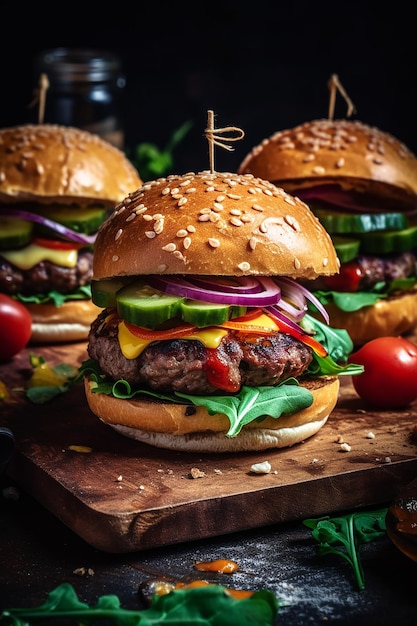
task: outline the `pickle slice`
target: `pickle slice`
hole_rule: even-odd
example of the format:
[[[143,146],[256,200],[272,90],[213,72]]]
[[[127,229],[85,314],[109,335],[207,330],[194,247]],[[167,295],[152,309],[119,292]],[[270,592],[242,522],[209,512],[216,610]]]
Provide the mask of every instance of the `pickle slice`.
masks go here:
[[[111,279],[95,280],[91,281],[91,286],[92,300],[94,304],[101,308],[115,308],[117,303],[116,296],[118,291],[133,281],[132,276],[128,277],[119,277]]]
[[[0,250],[8,250],[21,248],[31,242],[33,230],[33,223],[31,223],[21,219],[7,216],[0,216]]]
[[[132,324],[150,329],[155,329],[166,321],[181,316],[181,304],[184,299],[178,296],[170,295],[153,288],[146,284],[142,281],[136,281],[119,290],[116,295],[118,312],[121,318],[127,322]]]
[[[371,254],[375,255],[406,252],[411,250],[417,246],[417,226],[412,226],[407,229],[387,231],[378,231],[367,233],[363,235],[358,235],[360,242],[360,252],[364,254]]]
[[[397,230],[406,229],[409,225],[407,218],[403,213],[396,212],[390,213],[354,213],[334,212],[323,209],[316,209],[313,211],[329,234],[355,234],[386,230]]]
[[[181,314],[184,321],[192,324],[198,327],[206,327],[212,325],[219,325],[228,320],[229,319],[231,307],[225,304],[206,303],[198,300],[188,299],[181,303]]]
[[[332,240],[337,254],[341,263],[346,263],[352,260],[358,256],[360,247],[360,240],[351,238],[336,236],[338,235],[332,235]]]
[[[104,208],[88,208],[68,207],[37,207],[35,212],[49,219],[59,223],[77,232],[84,234],[91,234],[97,231],[99,227],[107,217],[107,210]],[[38,232],[44,232],[49,229],[40,225],[36,226]]]
[[[137,280],[119,289],[120,278],[106,281],[97,281],[92,283],[92,292],[93,302],[102,306],[104,302],[109,303],[105,306],[113,306],[112,301],[116,300],[117,309],[120,317],[129,323],[151,329],[157,328],[169,320],[176,319],[193,325],[200,328],[221,324],[231,318],[240,316],[246,313],[247,308],[242,306],[232,306],[225,304],[209,303],[168,294],[147,285],[144,280]]]

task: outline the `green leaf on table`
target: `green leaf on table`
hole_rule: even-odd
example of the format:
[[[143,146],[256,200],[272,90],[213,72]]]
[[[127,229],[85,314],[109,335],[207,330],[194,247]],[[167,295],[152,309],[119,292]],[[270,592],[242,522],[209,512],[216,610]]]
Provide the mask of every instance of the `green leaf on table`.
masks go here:
[[[335,554],[345,559],[351,565],[359,589],[363,590],[365,586],[365,579],[359,551],[360,546],[385,535],[386,531],[385,519],[387,508],[374,511],[362,511],[331,518],[328,516],[312,519],[303,520],[304,525],[312,529],[312,536],[319,543],[318,550],[319,555]]]
[[[63,583],[48,594],[47,601],[38,607],[30,608],[12,608],[4,610],[0,614],[0,621],[11,626],[27,626],[33,623],[50,619],[70,620],[77,624],[88,626],[103,620],[114,622],[119,626],[176,626],[180,625],[201,626],[273,626],[279,607],[279,602],[270,590],[255,591],[250,597],[235,600],[221,585],[211,585],[181,590],[175,590],[165,595],[153,596],[150,608],[142,610],[129,610],[121,608],[118,596],[113,595],[101,596],[96,604],[91,606],[79,600],[75,591],[71,584]]]

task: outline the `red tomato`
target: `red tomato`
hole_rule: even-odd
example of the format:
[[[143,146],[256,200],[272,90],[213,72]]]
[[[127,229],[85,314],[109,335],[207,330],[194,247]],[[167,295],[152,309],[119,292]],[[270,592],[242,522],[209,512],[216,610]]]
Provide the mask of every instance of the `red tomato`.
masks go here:
[[[352,383],[358,395],[367,403],[379,408],[392,409],[405,407],[417,398],[417,345],[402,337],[387,336],[374,339],[365,344],[349,357],[349,362],[364,365],[364,373],[352,377]]]
[[[27,344],[31,335],[32,318],[29,312],[24,305],[5,294],[0,294],[0,361],[6,361],[22,350]]]
[[[55,250],[61,250],[65,251],[68,250],[79,249],[84,244],[79,244],[72,242],[50,239],[37,237],[33,239],[33,243],[39,246],[44,247]]]

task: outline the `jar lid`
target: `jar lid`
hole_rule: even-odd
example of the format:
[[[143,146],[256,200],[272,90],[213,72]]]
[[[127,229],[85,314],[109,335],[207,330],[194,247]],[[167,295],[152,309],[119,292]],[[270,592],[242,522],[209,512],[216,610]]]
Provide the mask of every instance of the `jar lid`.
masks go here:
[[[84,49],[57,48],[44,51],[35,58],[34,67],[37,76],[43,73],[47,75],[50,82],[72,83],[75,82],[101,82],[111,80],[120,76],[121,68],[121,60],[117,55],[111,52],[91,49]]]

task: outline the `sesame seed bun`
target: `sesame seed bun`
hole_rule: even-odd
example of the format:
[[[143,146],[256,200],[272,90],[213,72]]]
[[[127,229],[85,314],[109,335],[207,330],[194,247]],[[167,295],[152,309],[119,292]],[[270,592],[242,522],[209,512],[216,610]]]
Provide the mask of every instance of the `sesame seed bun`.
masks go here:
[[[48,344],[63,343],[63,336],[66,342],[84,341],[88,336],[91,324],[96,317],[100,310],[91,300],[78,300],[76,301],[67,301],[58,307],[51,304],[26,304],[32,318],[32,326],[30,344]]]
[[[236,437],[227,437],[228,418],[222,414],[210,415],[204,407],[194,407],[191,413],[189,405],[143,401],[123,400],[102,394],[92,393],[94,387],[86,377],[85,382],[85,392],[90,409],[104,422],[108,424],[121,434],[156,447],[189,452],[219,453],[252,451],[288,447],[301,442],[317,433],[327,421],[337,402],[340,383],[337,377],[326,377],[303,383],[312,393],[313,401],[310,406],[292,415],[283,415],[277,419],[270,417],[247,424]]]
[[[365,193],[369,196],[384,198],[385,203],[389,200],[396,211],[416,209],[417,185],[417,158],[404,144],[390,134],[357,121],[345,120],[329,120],[323,119],[308,122],[290,129],[279,131],[253,148],[243,160],[237,171],[242,174],[251,174],[266,179],[282,186],[290,193],[296,193],[304,188],[310,188],[315,185],[338,184],[344,191],[352,190],[358,193]]]
[[[274,275],[309,278],[336,273],[340,266],[330,238],[317,219],[304,203],[268,182],[252,176],[227,173],[211,173],[207,171],[196,174],[174,175],[147,183],[122,201],[100,229],[96,241],[94,263],[94,279],[102,279],[120,276],[158,274],[186,274],[235,276],[252,275]]]
[[[137,171],[123,153],[113,145],[103,140],[99,136],[77,128],[46,124],[24,125],[8,128],[0,129],[0,203],[38,202],[42,204],[56,203],[79,206],[85,206],[95,201],[111,208],[131,191],[140,185],[141,181]]]

